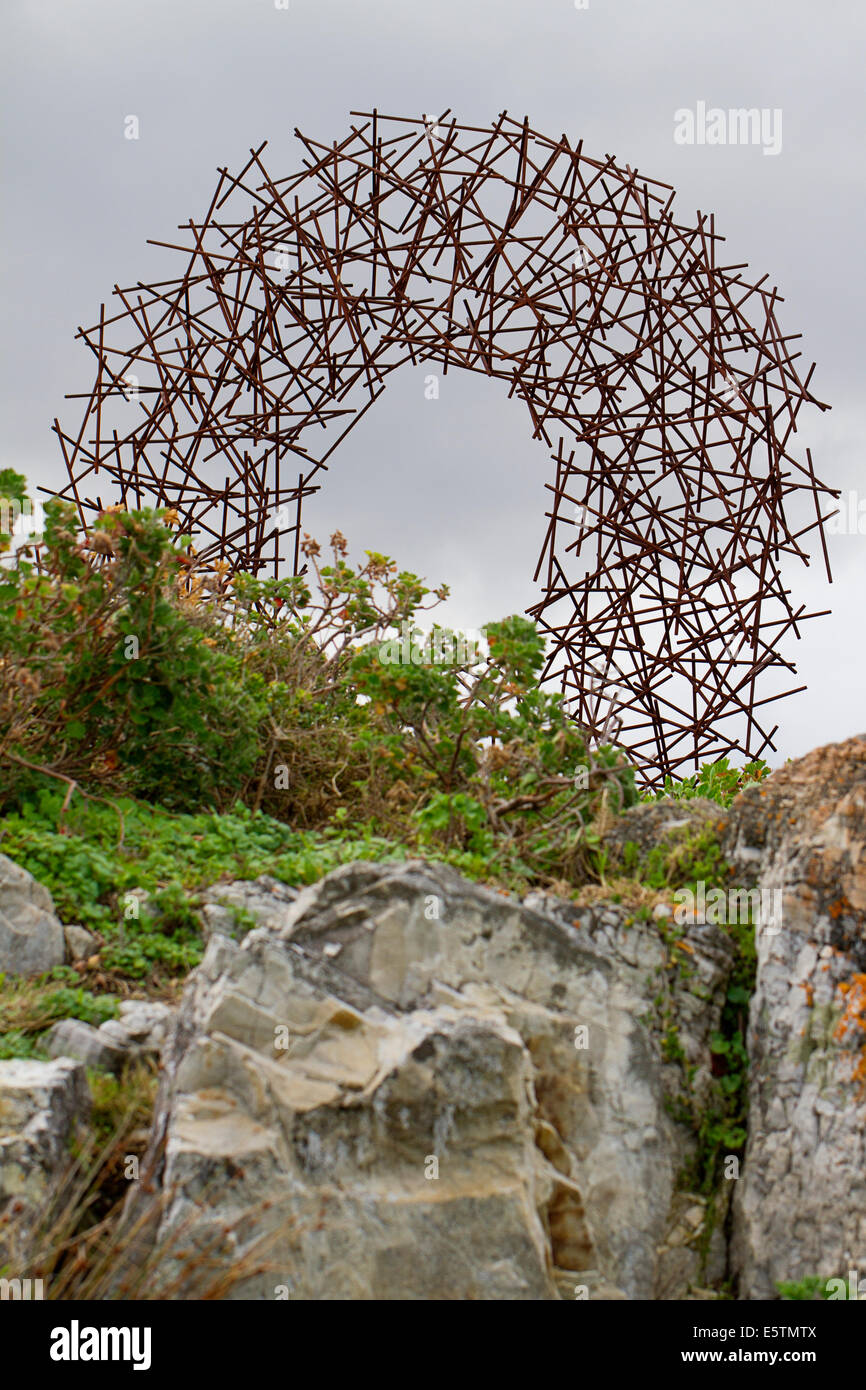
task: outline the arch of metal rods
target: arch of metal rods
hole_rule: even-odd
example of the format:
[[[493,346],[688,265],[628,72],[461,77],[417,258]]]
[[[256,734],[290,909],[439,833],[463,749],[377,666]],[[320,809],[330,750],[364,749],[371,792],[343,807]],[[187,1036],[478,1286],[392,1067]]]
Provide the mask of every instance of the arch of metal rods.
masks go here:
[[[272,180],[257,149],[237,176],[223,169],[206,217],[181,227],[182,241],[157,243],[184,257],[181,273],[155,284],[114,289],[115,309],[79,335],[96,357],[96,376],[77,430],[55,426],[81,516],[101,508],[106,483],[129,505],[171,505],[199,538],[199,557],[250,571],[298,566],[302,501],[317,490],[331,454],[383,391],[389,373],[406,362],[465,368],[499,379],[528,406],[532,435],[550,451],[544,534],[535,578],[544,594],[529,610],[549,640],[545,680],[558,681],[573,715],[596,740],[613,739],[629,751],[650,785],[711,757],[758,756],[774,744],[755,712],[790,690],[757,697],[757,678],[796,668],[780,654],[780,641],[810,615],[792,605],[781,570],[788,558],[809,564],[803,537],[817,531],[829,577],[821,502],[836,495],[792,449],[799,409],[816,401],[775,316],[780,296],[762,279],[751,285],[738,265],[720,265],[713,217],[698,214],[693,226],[675,220],[671,187],[502,115],[488,129],[459,125],[447,113],[435,120],[386,117],[361,112],[343,141],[326,146],[296,133],[306,152],[300,173]]]

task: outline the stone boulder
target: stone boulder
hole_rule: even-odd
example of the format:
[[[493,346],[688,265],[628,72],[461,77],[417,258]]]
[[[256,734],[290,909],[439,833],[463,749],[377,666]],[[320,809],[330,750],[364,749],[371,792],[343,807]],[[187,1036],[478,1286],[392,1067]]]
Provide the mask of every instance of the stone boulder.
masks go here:
[[[81,1020],[63,1019],[54,1024],[46,1036],[45,1047],[51,1056],[77,1059],[92,1067],[119,1074],[128,1061],[150,1060],[157,1061],[173,1014],[169,1006],[159,1002],[131,1000],[120,1003],[118,1018],[107,1021],[97,1028]]]
[[[749,1017],[750,1091],[749,1131],[743,1175],[735,1185],[732,1255],[741,1298],[775,1298],[778,1284],[813,1276],[846,1278],[853,1268],[866,1280],[866,853],[866,736],[816,750],[745,790],[732,806],[726,854],[744,882],[749,875],[764,895],[779,895],[779,929],[757,933],[757,982]]]
[[[664,1061],[653,1000],[664,990],[684,1054],[694,1066],[697,1093],[709,1083],[709,1035],[717,1025],[731,962],[730,944],[721,929],[705,923],[686,928],[691,973],[672,972],[668,948],[656,927],[611,907],[581,909],[548,897],[526,903],[467,881],[447,866],[413,862],[345,865],[274,912],[268,928],[252,930],[240,943],[216,934],[188,985],[166,1046],[152,1142],[129,1216],[137,1217],[149,1182],[158,1193],[160,1277],[173,1277],[174,1246],[217,1242],[239,1274],[232,1296],[346,1299],[533,1299],[686,1296],[698,1261],[674,1268],[668,1255],[682,1200],[675,1183],[692,1138],[671,1119],[667,1103],[680,1068]],[[268,1272],[255,1272],[256,1256],[264,1254]]]
[[[83,961],[97,954],[101,948],[101,938],[79,925],[73,924],[65,926],[64,933],[67,961],[72,962]]]
[[[64,963],[66,950],[63,926],[56,915],[51,893],[25,870],[0,853],[0,973],[27,976],[42,974]]]

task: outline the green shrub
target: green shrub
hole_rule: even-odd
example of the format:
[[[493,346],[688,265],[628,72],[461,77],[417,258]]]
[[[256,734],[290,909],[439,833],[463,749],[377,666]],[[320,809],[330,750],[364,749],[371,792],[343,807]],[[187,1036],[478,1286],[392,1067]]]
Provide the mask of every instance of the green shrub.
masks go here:
[[[37,548],[22,547],[0,573],[0,806],[18,805],[43,773],[94,791],[115,790],[182,808],[234,800],[239,782],[252,770],[259,752],[257,729],[266,709],[261,680],[244,671],[239,655],[190,618],[178,596],[177,572],[188,563],[189,538],[173,535],[163,516],[152,511],[103,513],[89,534],[79,535],[72,505],[54,500],[47,505],[44,542]]]

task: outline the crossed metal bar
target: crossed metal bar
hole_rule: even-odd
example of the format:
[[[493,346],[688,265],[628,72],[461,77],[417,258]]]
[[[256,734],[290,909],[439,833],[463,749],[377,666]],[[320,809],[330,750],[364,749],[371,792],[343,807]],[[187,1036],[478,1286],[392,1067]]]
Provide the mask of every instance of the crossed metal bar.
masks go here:
[[[615,740],[631,754],[648,785],[722,754],[755,758],[776,745],[755,711],[793,690],[762,694],[773,671],[796,672],[780,645],[810,614],[792,606],[782,567],[791,560],[810,563],[804,539],[816,531],[830,581],[821,500],[837,496],[793,450],[798,411],[806,401],[826,409],[809,391],[814,366],[800,379],[794,342],[776,323],[777,289],[743,278],[744,265],[720,265],[713,217],[699,214],[693,226],[675,219],[671,187],[536,131],[502,113],[489,129],[458,124],[447,112],[435,120],[384,116],[360,112],[343,141],[327,146],[296,133],[307,154],[300,173],[273,180],[255,149],[238,175],[223,169],[206,215],[181,227],[182,242],[154,242],[185,258],[182,273],[153,285],[114,286],[115,311],[78,335],[95,355],[96,375],[77,431],[55,426],[81,518],[102,508],[106,484],[124,504],[172,506],[199,539],[199,561],[241,570],[298,571],[302,500],[318,490],[332,453],[384,390],[388,374],[407,362],[470,369],[501,380],[529,409],[532,435],[550,450],[547,523],[535,576],[544,594],[528,611],[548,640],[544,681],[558,683],[571,713],[594,741]]]

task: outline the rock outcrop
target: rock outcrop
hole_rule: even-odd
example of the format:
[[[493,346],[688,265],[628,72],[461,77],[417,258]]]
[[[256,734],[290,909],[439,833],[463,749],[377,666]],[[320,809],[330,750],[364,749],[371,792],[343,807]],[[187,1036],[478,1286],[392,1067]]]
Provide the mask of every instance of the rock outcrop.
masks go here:
[[[23,976],[38,975],[64,963],[66,949],[63,926],[55,913],[51,893],[24,869],[0,853],[0,972]]]
[[[187,989],[166,1049],[148,1169],[163,1197],[160,1243],[224,1237],[237,1265],[266,1245],[271,1272],[240,1281],[239,1296],[317,1298],[519,1299],[593,1297],[684,1296],[698,1274],[698,1255],[669,1261],[676,1179],[691,1140],[669,1115],[666,1100],[680,1069],[665,1062],[652,1000],[664,991],[685,1054],[696,1068],[696,1089],[708,1082],[710,1032],[717,1024],[731,958],[729,941],[716,926],[689,927],[690,976],[674,972],[660,931],[612,906],[584,911],[538,894],[525,904],[467,881],[447,867],[414,862],[344,866],[284,906],[281,922],[250,932],[240,944],[216,934]]]
[[[732,806],[727,854],[744,881],[750,877],[764,893],[781,895],[779,930],[757,933],[757,980],[749,1018],[750,1104],[746,1160],[734,1199],[733,1260],[741,1298],[774,1298],[779,1282],[796,1282],[810,1276],[846,1278],[853,1268],[866,1280],[866,817],[866,736],[817,750],[746,790]]]
[[[69,1161],[67,1142],[89,1114],[91,1101],[84,1066],[79,1062],[64,1059],[48,1062],[24,1060],[0,1061],[0,1268],[8,1264],[14,1277],[23,1277],[27,1272],[23,1264],[33,1222]]]
[[[99,952],[101,945],[100,938],[93,933],[76,924],[64,926],[64,933],[67,961],[72,962],[86,960]]]
[[[84,1063],[120,1072],[129,1057],[161,1057],[162,1073],[150,1144],[126,1214],[145,1218],[127,1259],[152,1258],[156,1283],[174,1280],[187,1298],[207,1292],[189,1280],[178,1248],[208,1249],[228,1296],[306,1299],[674,1299],[713,1297],[727,1280],[739,1299],[774,1299],[781,1283],[866,1277],[866,741],[866,736],[810,754],[742,792],[728,812],[702,801],[638,806],[617,820],[607,840],[611,864],[652,855],[706,850],[712,837],[731,868],[731,887],[757,890],[756,983],[748,1010],[749,1108],[745,1161],[726,1162],[722,1188],[707,1200],[683,1181],[695,1154],[694,1128],[678,1122],[686,1099],[694,1118],[711,1100],[717,1031],[736,953],[750,949],[742,915],[731,931],[695,913],[690,925],[645,895],[641,912],[603,901],[586,908],[537,891],[521,901],[425,861],[346,865],[302,892],[269,878],[212,887],[199,902],[208,951],[188,980],[179,1009],[131,1000],[101,1029],[64,1019],[48,1035],[55,1062],[0,1062],[0,1266],[15,1222],[17,1249],[65,1161],[66,1141],[88,1108]],[[63,960],[63,933],[46,890],[0,855],[0,969],[33,974]],[[742,954],[731,1007],[746,1008]]]

